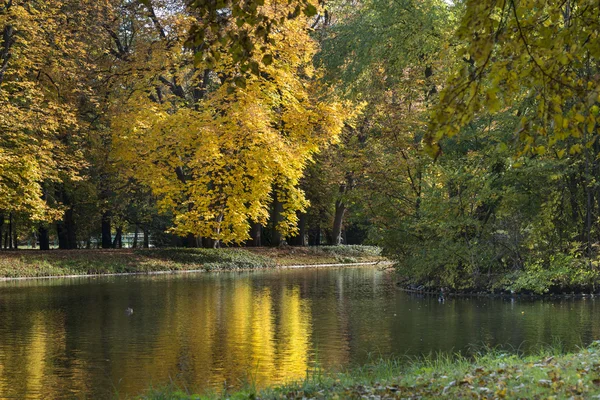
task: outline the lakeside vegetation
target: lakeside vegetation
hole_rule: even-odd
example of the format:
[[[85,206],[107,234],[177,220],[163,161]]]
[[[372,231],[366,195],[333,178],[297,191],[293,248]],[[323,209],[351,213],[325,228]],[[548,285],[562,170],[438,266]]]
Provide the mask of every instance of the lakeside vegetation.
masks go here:
[[[102,250],[84,250],[68,252],[58,250],[41,252],[33,251],[5,252],[0,257],[0,278],[35,277],[98,274],[143,273],[166,271],[188,271],[192,270],[215,271],[263,269],[296,265],[343,264],[365,262],[381,262],[386,260],[380,255],[380,248],[369,246],[324,246],[312,248],[253,248],[191,249],[181,248]]]
[[[459,356],[434,356],[423,359],[403,360],[381,360],[346,372],[331,374],[310,372],[305,380],[281,386],[259,390],[250,386],[239,391],[230,393],[192,394],[174,387],[155,388],[140,396],[139,400],[190,400],[227,398],[232,400],[239,399],[344,399],[384,398],[393,399],[420,398],[424,399],[445,398],[470,398],[487,399],[510,398],[533,399],[568,398],[592,398],[600,394],[600,342],[594,342],[591,346],[567,354],[556,348],[548,348],[533,355],[523,356],[497,351],[488,351],[470,358]]]

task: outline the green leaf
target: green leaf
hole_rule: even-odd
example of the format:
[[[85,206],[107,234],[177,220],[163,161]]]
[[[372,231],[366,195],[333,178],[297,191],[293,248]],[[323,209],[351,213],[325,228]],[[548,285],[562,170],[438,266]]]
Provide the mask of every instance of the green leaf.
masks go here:
[[[273,56],[270,54],[265,54],[262,59],[262,63],[266,66],[271,65],[273,61]]]
[[[307,17],[311,17],[317,14],[317,9],[314,5],[310,4],[309,4],[304,8],[303,12]]]

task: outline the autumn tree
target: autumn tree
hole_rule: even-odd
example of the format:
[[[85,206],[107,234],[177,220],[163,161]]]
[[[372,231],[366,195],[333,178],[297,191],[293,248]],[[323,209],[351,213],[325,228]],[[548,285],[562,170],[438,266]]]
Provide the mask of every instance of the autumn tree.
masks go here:
[[[147,53],[153,57],[144,61],[149,70],[142,80],[132,83],[128,102],[118,106],[122,112],[113,121],[120,160],[133,166],[132,171],[141,182],[150,186],[159,199],[159,207],[174,213],[174,231],[181,235],[200,236],[226,242],[242,242],[248,239],[251,222],[265,225],[270,217],[270,203],[275,200],[283,206],[275,227],[284,235],[294,230],[297,222],[296,211],[308,205],[298,185],[305,165],[315,152],[335,139],[342,127],[341,104],[327,100],[328,93],[319,87],[312,61],[317,46],[308,33],[308,17],[304,14],[288,20],[287,15],[295,10],[293,5],[271,2],[259,7],[260,13],[282,20],[263,47],[255,50],[247,66],[240,66],[241,58],[219,46],[209,54],[186,49],[183,45],[190,33],[190,25],[200,23],[189,10],[157,16],[154,3],[147,3],[149,16],[156,16],[153,24],[155,41]],[[219,26],[219,35],[235,35],[248,27],[245,23],[237,24],[224,13]]]
[[[68,11],[73,11],[74,2],[58,1],[43,2],[5,1],[0,4],[0,118],[0,209],[5,214],[21,213],[33,221],[50,221],[58,219],[62,213],[62,203],[47,189],[66,180],[77,180],[82,156],[77,149],[79,127],[74,102],[79,91],[76,78],[80,67],[78,59],[81,49],[77,42],[77,33],[72,29],[77,23],[77,12],[69,15]]]

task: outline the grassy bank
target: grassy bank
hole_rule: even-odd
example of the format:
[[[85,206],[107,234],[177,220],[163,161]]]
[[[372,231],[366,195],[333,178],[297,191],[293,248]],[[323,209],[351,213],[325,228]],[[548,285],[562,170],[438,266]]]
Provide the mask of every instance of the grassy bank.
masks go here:
[[[195,395],[171,388],[149,391],[139,399],[146,400],[227,398],[232,399],[313,399],[366,399],[387,398],[391,399],[420,398],[483,398],[487,399],[506,398],[535,399],[566,398],[593,398],[600,393],[600,342],[596,342],[589,347],[575,353],[563,354],[555,350],[546,350],[537,355],[524,357],[496,352],[490,352],[472,359],[440,357],[409,362],[405,361],[381,361],[349,372],[331,375],[313,374],[304,381],[260,391],[250,388],[225,395]]]
[[[0,278],[59,276],[72,275],[130,273],[144,273],[148,272],[198,270],[211,271],[271,268],[279,266],[366,262],[382,260],[378,248],[366,246],[324,246],[316,248],[291,248],[274,249],[262,248],[250,249],[234,248],[212,249],[186,249],[180,248],[164,249],[82,250],[62,251],[58,250],[44,251],[29,250],[0,252]]]

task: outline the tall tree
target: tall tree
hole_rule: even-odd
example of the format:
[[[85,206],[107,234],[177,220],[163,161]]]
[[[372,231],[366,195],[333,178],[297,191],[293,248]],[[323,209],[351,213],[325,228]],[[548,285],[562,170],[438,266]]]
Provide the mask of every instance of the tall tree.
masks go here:
[[[156,20],[157,38],[153,48],[153,61],[144,63],[152,69],[143,81],[134,86],[128,101],[120,107],[123,112],[112,121],[117,133],[118,155],[122,161],[134,166],[133,171],[138,178],[153,189],[163,210],[172,211],[175,217],[174,231],[182,235],[191,234],[228,242],[248,240],[251,221],[265,225],[269,217],[269,205],[275,197],[282,205],[282,214],[276,228],[284,235],[296,228],[297,212],[307,205],[299,185],[305,165],[313,153],[335,139],[343,126],[341,104],[326,99],[327,93],[318,84],[311,61],[317,47],[309,35],[307,17],[285,18],[294,9],[293,5],[275,1],[266,3],[259,10],[272,18],[283,18],[265,49],[254,53],[246,71],[237,70],[235,56],[223,51],[199,59],[177,42],[188,36],[190,22],[196,21],[189,13],[169,15]],[[219,28],[234,34],[247,28],[225,18]]]
[[[75,39],[72,32],[64,26],[72,26],[65,11],[70,5],[63,1],[34,2],[10,0],[0,3],[0,116],[0,211],[26,213],[34,220],[53,220],[61,215],[60,207],[44,194],[43,185],[48,182],[61,182],[64,178],[76,179],[80,154],[68,145],[77,139],[78,125],[73,103],[73,94],[68,90],[73,81],[78,47],[73,45]]]

